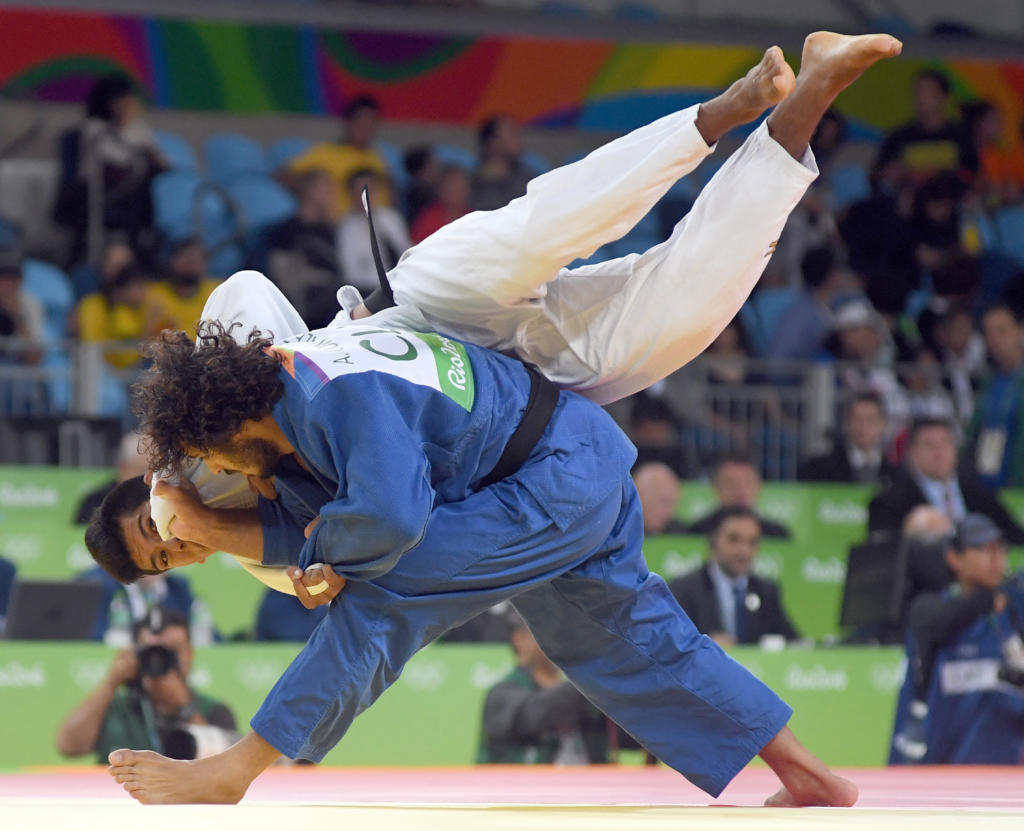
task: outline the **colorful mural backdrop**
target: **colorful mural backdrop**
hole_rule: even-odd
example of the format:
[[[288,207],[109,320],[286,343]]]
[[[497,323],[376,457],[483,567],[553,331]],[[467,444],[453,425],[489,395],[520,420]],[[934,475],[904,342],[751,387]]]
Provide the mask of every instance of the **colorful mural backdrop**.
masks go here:
[[[760,57],[758,48],[669,43],[649,44],[501,37],[462,38],[363,31],[326,31],[311,28],[4,9],[0,11],[0,93],[50,101],[80,101],[96,74],[119,69],[136,78],[156,107],[230,111],[236,113],[283,112],[333,114],[352,96],[367,92],[380,98],[386,118],[470,125],[501,111],[534,125],[622,131],[718,92]],[[876,133],[908,118],[910,110],[910,79],[926,62],[906,59],[878,66],[840,99],[839,107],[859,129]],[[1024,111],[1024,62],[956,61],[926,63],[950,74],[959,98],[983,97],[1003,106],[1008,122],[1016,125]]]

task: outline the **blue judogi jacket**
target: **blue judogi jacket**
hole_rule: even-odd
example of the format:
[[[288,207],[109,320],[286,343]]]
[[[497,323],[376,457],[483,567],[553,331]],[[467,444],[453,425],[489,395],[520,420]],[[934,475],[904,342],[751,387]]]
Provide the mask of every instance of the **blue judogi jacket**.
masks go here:
[[[370,580],[388,572],[400,557],[420,542],[433,507],[459,501],[472,494],[495,465],[521,419],[529,394],[529,375],[519,361],[441,336],[354,327],[320,331],[288,344],[281,375],[286,391],[273,410],[273,417],[311,471],[305,471],[289,456],[274,470],[279,499],[259,501],[264,537],[263,563],[270,565],[329,563],[347,579]],[[522,485],[562,529],[589,511],[621,485],[621,478],[636,456],[633,447],[605,412],[573,393],[562,392],[556,414],[530,459],[547,456]],[[318,516],[322,519],[307,541],[304,526]],[[426,374],[417,376],[410,366],[417,360]],[[343,373],[330,378],[338,365]]]
[[[1001,662],[1003,641],[1014,631],[1012,607],[1024,610],[1024,591],[1011,594],[1007,610],[998,615],[991,613],[978,617],[937,650],[927,689],[928,714],[923,725],[928,751],[918,764],[1021,764],[1024,759],[1024,690],[996,680],[996,673]],[[899,695],[893,733],[894,738],[906,728],[915,685],[913,672],[909,670]],[[917,640],[911,631],[907,643],[908,666],[914,668],[919,657]],[[900,764],[906,761],[894,743],[889,764]],[[953,595],[948,590],[942,596],[949,600]]]

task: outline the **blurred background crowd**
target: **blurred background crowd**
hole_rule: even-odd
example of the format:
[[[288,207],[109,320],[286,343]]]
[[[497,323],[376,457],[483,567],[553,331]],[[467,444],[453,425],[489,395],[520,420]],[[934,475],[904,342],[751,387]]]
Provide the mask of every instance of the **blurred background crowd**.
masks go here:
[[[903,644],[916,598],[957,590],[988,592],[968,622],[1007,610],[1006,548],[1024,544],[1013,488],[1024,488],[1024,161],[1024,18],[1014,32],[983,12],[939,15],[929,3],[839,4],[818,14],[839,29],[888,31],[923,44],[886,105],[901,117],[881,127],[853,116],[841,106],[826,114],[811,144],[821,175],[793,213],[753,296],[704,355],[665,381],[609,409],[639,448],[635,477],[649,538],[677,538],[700,553],[686,568],[664,568],[672,592],[701,629],[725,647],[753,643],[775,650],[790,642]],[[368,186],[385,265],[441,227],[470,211],[494,209],[523,194],[531,178],[583,156],[613,132],[551,118],[534,125],[496,108],[425,130],[381,88],[387,71],[351,64],[349,93],[325,114],[251,122],[228,113],[195,117],[149,106],[155,94],[145,79],[105,65],[79,79],[79,100],[38,101],[14,85],[0,90],[13,117],[0,120],[0,464],[116,467],[118,481],[142,472],[126,389],[144,365],[139,343],[167,328],[191,330],[217,282],[244,268],[263,271],[284,293],[313,329],[334,318],[338,286],[372,290],[376,276],[360,194]],[[734,43],[770,21],[794,63],[803,22],[726,3],[717,15],[696,3],[514,0],[425,0],[416,4],[325,2],[249,3],[254,21],[314,19],[325,28],[364,16],[369,26],[402,20],[438,32],[516,37],[527,22],[545,35],[579,30],[614,41],[623,31],[643,38],[694,17],[694,39],[713,39],[738,18]],[[124,740],[125,729],[103,720],[118,689],[142,673],[135,648],[172,629],[175,672],[185,679],[192,647],[230,639],[304,641],[322,616],[269,591],[245,627],[225,626],[184,574],[148,578],[125,590],[95,569],[86,576],[103,586],[92,637],[123,648],[102,685],[59,728],[60,752],[80,756]],[[594,761],[630,744],[557,675],[510,609],[500,608],[467,624],[446,639],[511,643],[519,668],[486,697],[482,761]],[[776,541],[799,572],[810,558],[839,558],[839,585],[825,625],[808,628],[780,590],[780,567],[758,567],[759,550]],[[644,251],[666,238],[741,137],[736,137],[676,186],[623,238],[594,252],[593,262]],[[849,537],[830,549],[761,497],[789,484],[816,506],[822,483],[847,484],[858,508]],[[179,720],[235,726],[212,702],[189,697],[184,685],[148,681],[119,718],[148,698]],[[984,98],[945,62],[966,46],[976,63],[1011,67],[1017,97]],[[1002,569],[993,581],[963,565],[974,550],[1001,549]],[[936,652],[944,644],[934,615],[925,617],[914,650]],[[908,680],[901,714],[927,696],[931,669]],[[113,480],[73,505],[74,522],[85,523]],[[693,102],[714,93],[682,63],[677,83],[697,89]],[[0,602],[16,571],[0,566]]]

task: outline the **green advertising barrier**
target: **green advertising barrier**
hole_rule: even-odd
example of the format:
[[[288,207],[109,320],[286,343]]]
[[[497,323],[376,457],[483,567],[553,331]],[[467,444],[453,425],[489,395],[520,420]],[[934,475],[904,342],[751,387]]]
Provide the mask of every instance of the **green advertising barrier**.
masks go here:
[[[765,486],[758,505],[763,514],[787,525],[793,533],[793,541],[763,539],[756,571],[780,582],[786,608],[802,635],[817,638],[835,634],[849,545],[866,537],[867,505],[873,490],[862,486],[818,484],[812,485],[770,483]],[[93,566],[83,541],[83,529],[71,523],[81,496],[113,477],[110,470],[2,466],[0,470],[0,554],[14,561],[21,577],[67,579]],[[211,610],[217,629],[226,636],[251,630],[264,587],[246,574],[232,557],[218,553],[203,564],[178,573],[188,576],[194,592]],[[652,569],[669,579],[697,567],[707,555],[707,540],[697,537],[653,537],[645,540],[644,550]],[[707,483],[685,483],[677,513],[684,521],[692,521],[713,510],[716,502],[713,490]],[[1019,521],[1024,519],[1024,490],[1002,493],[1001,497]],[[1024,550],[1012,552],[1015,567],[1024,566]]]
[[[512,666],[512,651],[501,645],[435,644],[416,654],[397,683],[371,708],[357,719],[344,740],[326,757],[325,763],[344,765],[462,765],[474,763],[479,737],[479,723],[485,691],[504,676]],[[847,648],[767,652],[743,647],[730,653],[795,707],[791,726],[804,743],[832,766],[873,766],[885,763],[897,691],[901,679],[903,654],[897,649]],[[63,718],[97,685],[108,669],[114,651],[100,644],[0,643],[0,769],[31,765],[65,763],[54,747],[56,731]],[[244,726],[297,651],[297,646],[230,644],[197,650],[191,678],[193,686],[231,705],[239,724]],[[93,764],[93,757],[84,757],[81,764]]]

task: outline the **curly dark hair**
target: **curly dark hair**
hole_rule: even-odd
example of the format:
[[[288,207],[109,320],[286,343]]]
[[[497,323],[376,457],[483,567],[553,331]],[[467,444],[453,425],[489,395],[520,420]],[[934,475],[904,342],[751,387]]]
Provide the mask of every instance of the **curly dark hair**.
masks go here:
[[[152,470],[178,470],[186,457],[185,448],[206,452],[220,448],[249,420],[257,420],[269,414],[285,390],[279,374],[280,357],[266,351],[273,341],[257,329],[251,330],[245,344],[238,344],[231,334],[237,323],[226,327],[218,321],[200,321],[195,342],[184,332],[166,330],[142,351],[152,363],[132,389],[133,412],[140,418],[139,432],[143,434],[142,446]]]
[[[121,525],[122,520],[150,498],[150,489],[140,476],[123,481],[114,487],[95,511],[85,532],[85,543],[96,563],[119,582],[126,585],[132,583],[149,572],[138,567],[131,557]]]

